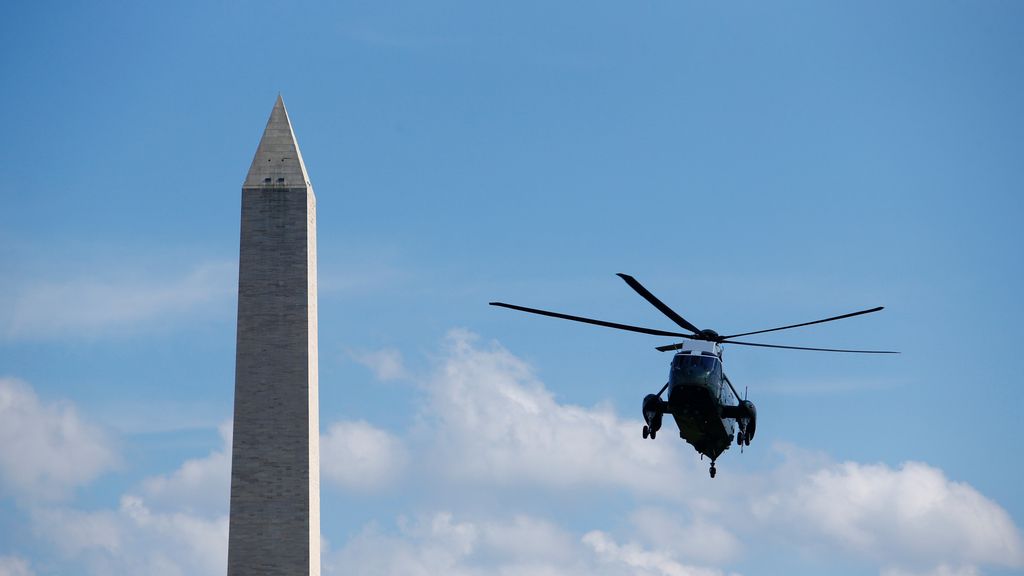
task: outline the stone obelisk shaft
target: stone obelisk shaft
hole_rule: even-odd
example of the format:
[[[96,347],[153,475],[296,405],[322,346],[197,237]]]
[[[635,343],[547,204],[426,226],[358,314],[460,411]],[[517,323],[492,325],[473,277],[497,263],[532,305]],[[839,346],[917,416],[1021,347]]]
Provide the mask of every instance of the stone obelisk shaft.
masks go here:
[[[228,576],[318,576],[320,572],[318,372],[317,335],[316,201],[283,103],[278,97],[242,190],[235,395],[229,533]]]

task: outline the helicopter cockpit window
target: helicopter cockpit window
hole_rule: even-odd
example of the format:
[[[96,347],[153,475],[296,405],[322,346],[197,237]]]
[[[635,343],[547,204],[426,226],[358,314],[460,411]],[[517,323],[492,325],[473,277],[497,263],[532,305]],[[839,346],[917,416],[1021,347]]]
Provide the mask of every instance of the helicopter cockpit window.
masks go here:
[[[721,380],[722,370],[722,365],[720,361],[716,359],[712,359],[713,361],[713,366],[711,372],[716,381]]]
[[[717,359],[712,357],[702,357],[701,360],[702,368],[709,372],[713,373],[716,369],[718,365]]]
[[[717,358],[713,356],[683,355],[678,355],[673,362],[673,369],[678,376],[686,380],[697,381],[705,380],[709,378],[719,379],[721,372],[721,366]]]

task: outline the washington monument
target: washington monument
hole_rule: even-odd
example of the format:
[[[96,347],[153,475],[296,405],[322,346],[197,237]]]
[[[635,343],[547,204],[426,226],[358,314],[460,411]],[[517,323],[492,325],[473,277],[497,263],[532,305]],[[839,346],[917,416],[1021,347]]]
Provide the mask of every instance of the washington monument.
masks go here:
[[[316,227],[316,200],[283,102],[278,96],[242,188],[235,389],[229,532],[228,576],[320,576],[319,455]]]

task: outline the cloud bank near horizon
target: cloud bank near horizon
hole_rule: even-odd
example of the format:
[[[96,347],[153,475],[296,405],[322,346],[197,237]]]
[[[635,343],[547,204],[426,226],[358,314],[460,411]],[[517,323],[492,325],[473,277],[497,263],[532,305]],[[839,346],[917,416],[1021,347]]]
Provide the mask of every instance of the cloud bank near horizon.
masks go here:
[[[406,510],[396,518],[377,518],[348,540],[326,548],[323,573],[494,574],[649,574],[717,576],[732,573],[739,560],[759,552],[752,543],[759,542],[792,557],[845,558],[886,575],[975,575],[986,567],[1024,567],[1024,539],[1010,515],[997,503],[926,463],[908,462],[896,467],[873,463],[839,462],[792,447],[776,446],[782,461],[768,470],[721,475],[710,490],[677,490],[677,486],[707,486],[706,468],[682,442],[639,442],[636,432],[641,422],[620,416],[609,406],[583,407],[558,402],[530,366],[496,342],[484,342],[470,331],[450,331],[432,368],[422,381],[411,383],[425,399],[408,430],[389,430],[364,421],[326,422],[321,441],[324,498],[359,496],[369,491],[403,496]],[[66,562],[85,565],[91,573],[222,574],[226,562],[230,427],[223,425],[221,445],[202,458],[189,460],[168,474],[147,478],[123,494],[115,508],[88,511],[51,499],[33,500],[24,510],[37,537],[55,548]],[[52,477],[57,494],[94,481],[117,459],[108,442],[94,439],[79,447],[94,425],[75,415],[74,406],[42,403],[27,384],[2,381],[0,420],[71,422],[82,432],[37,446],[45,457],[77,452],[84,475],[67,477],[46,468],[19,467],[19,457],[5,435],[0,446],[0,475],[15,498],[35,495],[32,478]],[[568,525],[557,507],[565,494],[587,506],[600,507],[612,501],[625,507],[627,522],[591,518],[582,525]],[[7,564],[29,571],[29,562],[16,554]],[[389,353],[388,366],[404,366],[404,360]],[[460,495],[483,494],[486,505]]]

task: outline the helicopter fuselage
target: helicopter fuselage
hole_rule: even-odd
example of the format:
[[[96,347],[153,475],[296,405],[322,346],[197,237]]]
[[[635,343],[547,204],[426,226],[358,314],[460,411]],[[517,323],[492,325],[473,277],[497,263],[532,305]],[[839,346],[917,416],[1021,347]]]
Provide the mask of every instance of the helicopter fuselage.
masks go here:
[[[714,461],[737,439],[737,418],[739,401],[728,384],[722,370],[721,349],[715,342],[693,341],[675,355],[672,361],[667,387],[667,399],[663,401],[656,395],[649,395],[644,401],[644,416],[650,431],[656,432],[661,428],[662,414],[670,414],[677,425],[681,438],[685,440],[699,452]]]
[[[680,437],[688,442],[700,453],[714,460],[729,447],[735,435],[736,423],[735,419],[723,416],[723,406],[736,406],[736,399],[722,377],[721,360],[715,356],[679,353],[673,360],[667,394],[667,412],[671,414],[680,432]]]

